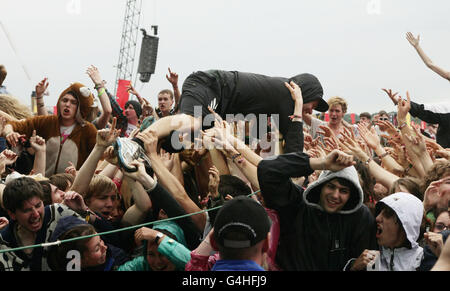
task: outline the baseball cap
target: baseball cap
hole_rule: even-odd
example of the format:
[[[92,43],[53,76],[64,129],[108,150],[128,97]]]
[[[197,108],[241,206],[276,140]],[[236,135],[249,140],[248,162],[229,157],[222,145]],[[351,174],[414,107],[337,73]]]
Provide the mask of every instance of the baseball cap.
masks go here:
[[[224,205],[219,211],[215,219],[214,226],[214,236],[216,241],[222,246],[226,248],[246,248],[254,245],[266,238],[271,226],[270,220],[264,208],[256,201],[246,196],[239,196],[227,202]]]

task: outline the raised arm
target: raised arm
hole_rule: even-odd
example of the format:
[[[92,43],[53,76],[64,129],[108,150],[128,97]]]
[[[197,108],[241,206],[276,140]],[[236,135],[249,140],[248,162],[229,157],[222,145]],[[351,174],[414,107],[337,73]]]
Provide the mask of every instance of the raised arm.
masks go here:
[[[97,129],[101,129],[105,128],[107,124],[112,113],[112,108],[105,88],[103,79],[101,77],[99,70],[95,66],[91,65],[87,70],[86,74],[87,73],[91,79],[98,93],[98,97],[100,101],[102,108],[102,112],[100,116],[96,121]]]
[[[92,151],[82,166],[79,170],[76,176],[73,184],[71,190],[75,191],[79,193],[84,196],[89,186],[89,184],[94,174],[97,167],[98,162],[102,157],[105,151],[116,139],[120,134],[119,130],[116,130],[116,125],[117,119],[114,117],[112,127],[109,129],[98,130],[97,134],[96,143]]]
[[[178,74],[174,72],[172,72],[170,68],[168,68],[169,74],[167,75],[166,73],[166,77],[167,79],[172,85],[174,93],[174,97],[175,101],[174,108],[176,109],[178,106],[180,99],[181,95],[180,91],[178,87]]]
[[[37,104],[38,115],[48,115],[46,108],[45,110],[44,94],[46,91],[49,85],[47,77],[46,79],[45,77],[42,81],[37,84],[35,88]]]
[[[420,41],[420,35],[417,36],[417,38],[410,32],[406,33],[406,37],[410,44],[414,47],[426,66],[442,77],[450,81],[450,71],[448,71],[440,67],[433,63],[433,62],[425,53],[421,47],[419,43]]]
[[[32,135],[30,139],[30,143],[35,152],[35,156],[34,160],[33,169],[34,174],[38,174],[39,173],[45,176],[46,162],[46,144],[44,139],[36,135],[36,130],[34,130]]]
[[[194,213],[202,210],[192,201],[182,185],[179,181],[164,165],[157,152],[157,145],[158,139],[155,132],[150,131],[138,133],[137,137],[144,142],[146,151],[146,153],[152,164],[153,169],[158,178],[160,184],[169,191],[169,192],[187,213]],[[200,213],[192,216],[192,220],[200,231],[203,231],[206,223],[206,213]]]

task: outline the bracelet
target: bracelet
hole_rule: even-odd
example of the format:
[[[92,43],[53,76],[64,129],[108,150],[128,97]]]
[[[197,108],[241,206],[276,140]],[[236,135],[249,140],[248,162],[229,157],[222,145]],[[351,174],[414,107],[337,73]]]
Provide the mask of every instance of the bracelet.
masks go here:
[[[398,127],[400,130],[404,127],[407,126],[407,123],[405,122],[404,122]]]
[[[390,154],[387,152],[387,151],[378,157],[381,159],[387,156],[388,155]]]
[[[234,163],[235,161],[235,159],[240,156],[241,156],[241,153],[239,153],[234,155],[231,157],[231,158]]]
[[[372,162],[372,157],[370,157],[367,159],[368,160],[363,163],[367,166],[368,166],[370,162],[371,160]]]
[[[411,164],[410,163],[407,169],[405,169],[404,174],[405,175],[412,169],[413,165]]]
[[[296,114],[288,116],[292,122],[293,120],[294,119],[300,119],[300,121],[304,121],[303,120],[301,115],[297,115]]]
[[[103,88],[103,84],[99,83],[101,84],[95,84],[94,88],[97,90],[101,88]]]
[[[98,97],[102,96],[105,92],[106,94],[106,92],[105,88],[102,87],[98,92]]]

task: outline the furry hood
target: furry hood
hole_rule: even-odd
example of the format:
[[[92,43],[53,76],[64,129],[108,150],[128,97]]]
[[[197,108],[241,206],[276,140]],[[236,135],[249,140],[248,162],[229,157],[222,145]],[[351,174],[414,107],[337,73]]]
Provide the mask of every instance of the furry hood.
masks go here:
[[[320,204],[320,193],[323,185],[328,182],[334,179],[339,178],[344,179],[350,182],[354,187],[351,191],[349,199],[343,208],[335,213],[342,214],[350,214],[357,211],[361,207],[363,203],[363,191],[359,182],[358,174],[354,166],[352,166],[336,172],[328,171],[323,171],[317,180],[311,184],[303,193],[303,198],[307,205],[312,206],[321,210],[324,211],[323,207]]]
[[[78,105],[77,112],[75,117],[77,122],[84,125],[92,110],[95,106],[94,101],[94,97],[92,93],[89,88],[84,85],[80,83],[73,83],[66,89],[62,92],[58,100],[57,107],[57,113],[59,118],[61,115],[59,103],[64,96],[69,93],[73,93],[78,101]]]

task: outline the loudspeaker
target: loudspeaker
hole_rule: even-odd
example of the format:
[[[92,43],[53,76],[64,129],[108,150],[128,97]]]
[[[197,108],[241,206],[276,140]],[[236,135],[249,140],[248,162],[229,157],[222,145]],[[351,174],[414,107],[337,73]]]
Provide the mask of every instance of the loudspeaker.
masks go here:
[[[158,49],[159,42],[159,38],[156,36],[147,35],[144,31],[144,36],[142,42],[140,56],[138,69],[138,73],[142,76],[140,76],[140,81],[144,83],[149,82],[151,76],[155,71]]]

